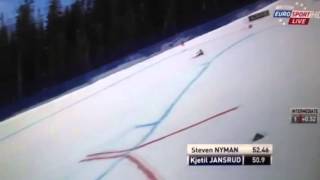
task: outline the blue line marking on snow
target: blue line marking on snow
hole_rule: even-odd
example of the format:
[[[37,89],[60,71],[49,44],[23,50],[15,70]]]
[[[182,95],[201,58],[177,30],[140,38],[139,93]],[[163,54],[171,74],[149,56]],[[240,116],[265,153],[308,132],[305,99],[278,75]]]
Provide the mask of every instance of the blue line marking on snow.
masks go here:
[[[143,128],[157,125],[159,122],[155,122],[151,123],[140,125],[135,126],[135,128]]]
[[[166,118],[172,111],[173,109],[192,86],[206,71],[211,65],[214,61],[226,52],[230,50],[234,47],[247,40],[254,36],[255,36],[261,33],[279,26],[272,26],[257,32],[251,34],[233,43],[214,56],[209,62],[204,64],[204,66],[198,74],[194,77],[174,100],[162,115],[158,120],[153,123],[148,124],[153,125],[147,134],[144,136],[142,138],[132,149],[133,149],[144,143],[154,132],[158,127]],[[124,158],[120,158],[114,163],[104,172],[96,178],[96,180],[100,180],[110,173]],[[126,154],[127,154],[131,153],[130,152],[129,150]]]

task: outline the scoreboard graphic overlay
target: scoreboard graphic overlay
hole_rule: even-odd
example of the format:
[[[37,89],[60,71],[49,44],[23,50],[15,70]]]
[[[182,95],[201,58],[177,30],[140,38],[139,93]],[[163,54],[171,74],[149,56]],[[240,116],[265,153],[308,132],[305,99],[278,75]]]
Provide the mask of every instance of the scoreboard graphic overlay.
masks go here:
[[[230,166],[267,166],[272,164],[272,160],[273,144],[190,144],[187,145],[188,163],[189,166],[225,166],[223,165]]]
[[[294,124],[315,124],[317,123],[319,118],[320,112],[319,108],[292,108],[291,111],[291,122]]]

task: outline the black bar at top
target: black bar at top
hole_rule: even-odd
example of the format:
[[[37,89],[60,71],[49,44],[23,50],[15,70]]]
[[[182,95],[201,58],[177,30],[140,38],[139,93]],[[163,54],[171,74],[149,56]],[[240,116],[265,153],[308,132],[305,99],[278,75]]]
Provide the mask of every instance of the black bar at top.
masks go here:
[[[253,21],[257,20],[270,15],[270,14],[269,10],[265,10],[267,11],[263,11],[252,15],[248,17],[248,18],[250,22]]]

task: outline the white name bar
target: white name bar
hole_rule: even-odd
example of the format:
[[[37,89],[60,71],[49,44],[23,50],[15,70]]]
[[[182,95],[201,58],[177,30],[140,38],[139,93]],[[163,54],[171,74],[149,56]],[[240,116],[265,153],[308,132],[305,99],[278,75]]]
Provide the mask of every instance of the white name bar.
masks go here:
[[[273,145],[271,144],[188,144],[187,147],[187,151],[188,155],[260,155],[258,154],[265,155],[272,155],[273,149]]]

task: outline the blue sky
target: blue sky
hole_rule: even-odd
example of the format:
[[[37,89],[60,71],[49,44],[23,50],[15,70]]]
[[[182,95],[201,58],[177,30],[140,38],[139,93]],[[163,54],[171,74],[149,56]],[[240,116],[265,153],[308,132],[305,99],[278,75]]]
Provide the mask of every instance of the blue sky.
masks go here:
[[[14,19],[16,15],[16,11],[18,6],[24,1],[22,0],[0,0],[0,13],[2,13],[5,15],[6,19]],[[35,4],[35,9],[36,9],[40,8],[43,14],[44,13],[46,12],[49,0],[34,0]],[[61,4],[64,5],[68,5],[74,1],[75,0],[61,0]]]

